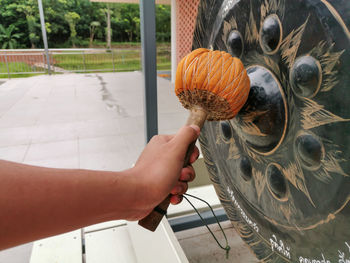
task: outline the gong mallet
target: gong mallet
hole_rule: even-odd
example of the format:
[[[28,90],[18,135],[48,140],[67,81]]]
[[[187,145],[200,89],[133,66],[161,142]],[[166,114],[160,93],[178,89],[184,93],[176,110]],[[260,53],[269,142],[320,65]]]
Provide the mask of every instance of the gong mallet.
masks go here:
[[[194,124],[202,128],[204,124],[205,120],[215,121],[232,119],[244,105],[248,97],[250,88],[250,82],[247,74],[241,61],[227,53],[222,51],[213,51],[201,48],[193,51],[181,60],[177,69],[175,85],[175,92],[183,106],[191,111],[186,124],[190,125]],[[160,222],[165,214],[170,203],[170,195],[161,203],[147,216],[139,221],[139,225],[151,231],[155,231]],[[190,157],[194,147],[195,141],[189,147],[184,162],[184,167],[188,166]]]

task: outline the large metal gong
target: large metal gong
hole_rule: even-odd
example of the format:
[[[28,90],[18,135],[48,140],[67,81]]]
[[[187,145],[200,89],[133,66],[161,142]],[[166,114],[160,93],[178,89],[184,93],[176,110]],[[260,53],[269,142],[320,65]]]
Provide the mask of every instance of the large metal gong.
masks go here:
[[[237,117],[229,121],[205,123],[200,139],[201,145],[207,167],[218,194],[229,218],[243,239],[262,262],[308,262],[313,263],[350,262],[350,52],[350,0],[341,0],[201,0],[194,36],[193,48],[205,47],[229,52],[243,61],[251,80],[251,90],[247,103]]]

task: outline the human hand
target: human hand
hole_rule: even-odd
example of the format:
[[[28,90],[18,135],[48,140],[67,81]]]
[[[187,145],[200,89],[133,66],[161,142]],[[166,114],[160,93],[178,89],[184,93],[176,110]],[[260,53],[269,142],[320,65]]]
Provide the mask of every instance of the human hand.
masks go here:
[[[198,158],[199,152],[198,148],[194,147],[193,153],[191,154],[188,165],[184,167],[184,161],[187,150],[190,144],[197,139],[200,131],[198,126],[193,125],[183,127],[178,131],[176,135],[158,135],[153,137],[140,156],[133,169],[137,178],[140,189],[138,196],[138,205],[143,208],[141,214],[137,217],[142,218],[147,215],[162,201],[171,193],[170,201],[173,205],[182,202],[182,195],[188,190],[188,182],[192,181],[195,177],[195,172],[191,164]]]
[[[117,219],[136,220],[144,218],[171,193],[171,203],[175,204],[181,202],[181,196],[187,189],[187,183],[195,178],[195,173],[190,164],[183,169],[185,156],[189,145],[196,140],[199,134],[199,128],[195,126],[188,126],[180,129],[176,135],[156,135],[146,147],[133,168],[121,172],[101,171],[77,169],[61,169],[32,166],[5,161],[0,161],[0,211],[5,211],[6,216],[0,216],[0,250],[13,246],[74,230],[89,225]],[[189,164],[193,163],[198,157],[199,152],[196,146],[190,157]]]

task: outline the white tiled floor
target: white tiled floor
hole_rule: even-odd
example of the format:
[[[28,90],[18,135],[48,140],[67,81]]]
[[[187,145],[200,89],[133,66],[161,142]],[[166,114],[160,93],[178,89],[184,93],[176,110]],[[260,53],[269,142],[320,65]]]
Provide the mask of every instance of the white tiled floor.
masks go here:
[[[23,144],[25,145],[20,145],[4,147],[0,147],[0,159],[6,159],[10,161],[19,162],[23,162],[24,160],[25,155],[29,147],[29,145]]]
[[[40,76],[31,78],[10,80],[0,86],[0,158],[13,161],[42,166],[66,168],[78,168],[104,170],[122,170],[130,167],[135,162],[145,143],[144,135],[143,98],[143,77],[139,71],[129,73],[74,74],[51,76]],[[160,132],[174,133],[185,121],[187,113],[178,102],[170,82],[164,79],[158,79],[158,88],[159,122]],[[28,244],[20,247],[0,252],[0,263],[17,263],[28,262],[32,245]]]
[[[78,168],[102,170],[121,170],[131,167],[141,152],[145,143],[144,135],[143,98],[143,78],[141,72],[130,72],[126,73],[80,74],[68,74],[52,76],[40,76],[31,78],[10,80],[0,86],[0,158],[13,161],[42,166],[65,168]],[[158,77],[158,115],[159,133],[173,134],[184,124],[188,114],[182,107],[174,94],[172,84],[167,80]],[[0,263],[25,263],[29,262],[32,244],[28,244],[0,252]],[[187,246],[188,239],[184,238],[183,242]]]
[[[25,79],[12,79],[1,85],[0,96],[0,156],[5,159],[40,165],[98,169],[110,169],[117,170],[126,168],[134,163],[144,144],[143,89],[143,81],[142,74],[138,72],[131,73],[79,74],[73,74],[53,76],[42,76]],[[172,86],[168,80],[158,78],[159,131],[167,133],[174,133],[184,123],[187,113],[181,106],[173,92]]]
[[[135,160],[132,160],[129,158],[132,151],[129,147],[125,139],[122,136],[117,135],[113,136],[108,136],[95,138],[83,139],[79,139],[79,147],[80,167],[86,169],[111,170],[123,170],[131,167]]]
[[[76,139],[74,140],[56,141],[44,143],[31,144],[24,159],[24,163],[35,165],[51,167],[68,168],[79,168],[79,157],[78,140]]]

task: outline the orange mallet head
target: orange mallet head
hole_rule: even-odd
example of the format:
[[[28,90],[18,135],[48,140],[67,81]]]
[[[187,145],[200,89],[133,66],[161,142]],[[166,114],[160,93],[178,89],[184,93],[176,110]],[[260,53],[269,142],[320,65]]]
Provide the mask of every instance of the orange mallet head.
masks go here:
[[[207,113],[207,120],[224,120],[233,118],[243,106],[248,98],[250,87],[250,82],[245,69],[240,59],[236,58],[225,52],[221,51],[211,51],[207,49],[201,48],[195,50],[182,59],[177,68],[175,87],[175,92],[183,106],[191,111],[194,108],[200,108]]]
[[[250,87],[250,82],[245,69],[241,61],[227,53],[222,51],[211,51],[207,49],[201,48],[195,50],[182,59],[177,68],[175,87],[175,92],[183,106],[191,111],[186,125],[197,124],[201,129],[206,119],[209,120],[224,120],[233,118],[243,106],[248,98]],[[170,196],[161,203],[147,216],[138,222],[140,225],[152,231],[155,231],[166,211],[170,203]],[[184,167],[188,165],[188,161],[193,149],[195,142],[190,145],[184,161]]]

